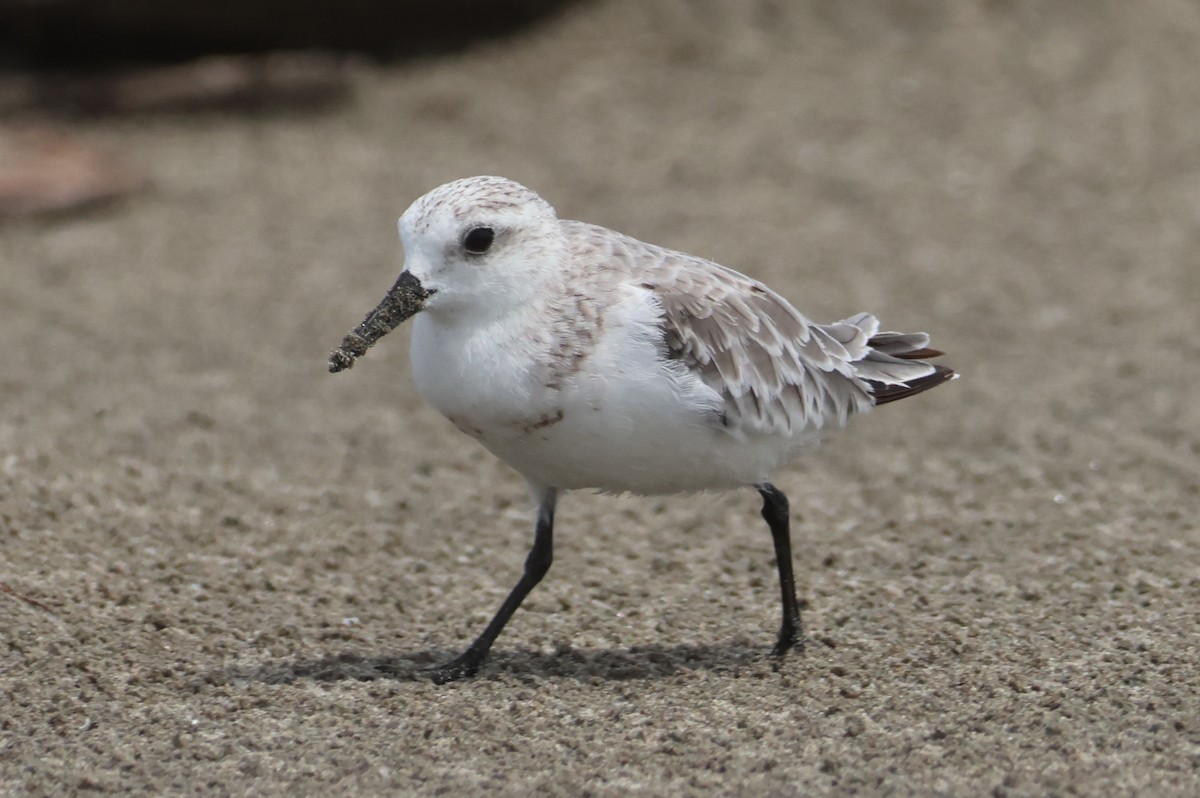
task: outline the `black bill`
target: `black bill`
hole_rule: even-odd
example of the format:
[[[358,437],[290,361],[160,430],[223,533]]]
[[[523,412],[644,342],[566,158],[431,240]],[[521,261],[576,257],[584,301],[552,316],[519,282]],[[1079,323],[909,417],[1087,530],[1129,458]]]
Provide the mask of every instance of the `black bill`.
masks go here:
[[[398,279],[379,304],[356,328],[344,337],[340,346],[331,352],[329,359],[329,372],[336,373],[352,367],[357,358],[361,356],[382,337],[423,308],[426,300],[432,292],[424,288],[416,277],[406,271],[401,273]]]

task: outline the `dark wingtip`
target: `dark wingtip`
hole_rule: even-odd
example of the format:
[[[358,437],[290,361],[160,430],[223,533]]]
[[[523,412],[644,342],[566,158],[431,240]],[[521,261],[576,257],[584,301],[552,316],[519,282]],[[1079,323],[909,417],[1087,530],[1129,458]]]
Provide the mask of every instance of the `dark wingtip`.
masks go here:
[[[933,365],[934,373],[901,385],[887,385],[874,381],[870,382],[876,405],[884,404],[911,396],[933,388],[958,377],[957,373],[949,367],[938,365]]]
[[[943,356],[945,352],[931,348],[925,348],[901,353],[890,353],[895,357],[907,360],[922,360],[931,359]]]

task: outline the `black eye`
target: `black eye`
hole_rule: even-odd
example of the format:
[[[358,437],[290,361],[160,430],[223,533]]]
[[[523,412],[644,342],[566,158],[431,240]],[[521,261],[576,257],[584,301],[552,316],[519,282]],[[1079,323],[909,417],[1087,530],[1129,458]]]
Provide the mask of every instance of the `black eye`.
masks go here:
[[[470,229],[465,235],[463,239],[463,244],[464,248],[469,254],[478,255],[484,254],[491,246],[495,238],[495,234],[492,228],[480,226]]]

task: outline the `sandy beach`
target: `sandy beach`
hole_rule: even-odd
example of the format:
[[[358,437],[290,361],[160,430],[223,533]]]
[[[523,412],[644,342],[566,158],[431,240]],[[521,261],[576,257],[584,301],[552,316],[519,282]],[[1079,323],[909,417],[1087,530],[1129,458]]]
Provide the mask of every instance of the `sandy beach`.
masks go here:
[[[159,114],[53,121],[147,174],[149,189],[83,214],[0,224],[0,781],[0,795],[142,794],[203,795],[1198,795],[1200,780],[1200,8],[1187,0],[1081,3],[997,2],[771,3],[608,0],[581,4],[521,34],[442,57],[353,69],[354,100],[325,112]],[[394,220],[414,198],[444,181],[479,173],[507,175],[541,192],[562,214],[710,258],[766,281],[818,321],[870,310],[890,329],[927,330],[963,379],[867,416],[775,480],[791,499],[793,546],[809,646],[780,664],[767,658],[779,617],[772,549],[753,491],[683,497],[566,496],[559,505],[554,568],[510,624],[478,679],[435,687],[419,670],[456,653],[480,631],[521,571],[533,520],[523,480],[419,400],[408,376],[408,331],[393,332],[349,374],[327,374],[326,354],[377,302],[403,265]]]

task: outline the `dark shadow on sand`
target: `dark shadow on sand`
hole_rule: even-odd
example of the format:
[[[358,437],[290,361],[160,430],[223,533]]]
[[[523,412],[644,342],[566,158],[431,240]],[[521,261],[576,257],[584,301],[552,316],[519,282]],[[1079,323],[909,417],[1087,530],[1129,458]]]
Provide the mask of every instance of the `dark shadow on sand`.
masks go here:
[[[747,668],[778,668],[778,662],[767,655],[767,650],[748,643],[732,641],[716,645],[641,645],[628,648],[588,649],[561,647],[552,653],[527,649],[502,649],[493,652],[476,679],[514,677],[535,680],[554,678],[613,681],[664,678],[688,671],[738,672]],[[427,681],[428,669],[451,659],[461,652],[442,648],[426,648],[388,657],[367,657],[352,653],[340,653],[320,658],[217,670],[205,675],[204,682],[215,685],[233,685],[251,683],[283,684],[306,679],[323,682],[391,680],[400,681]]]

